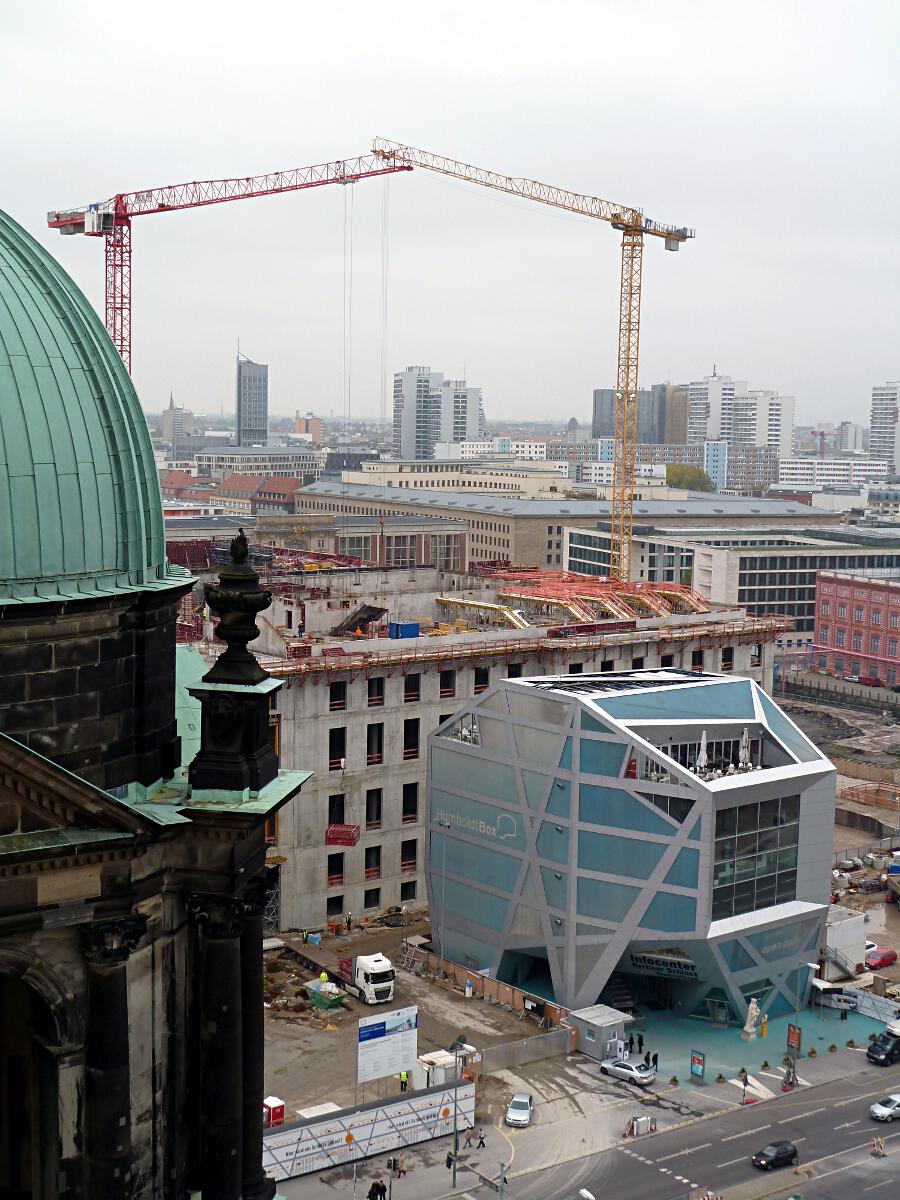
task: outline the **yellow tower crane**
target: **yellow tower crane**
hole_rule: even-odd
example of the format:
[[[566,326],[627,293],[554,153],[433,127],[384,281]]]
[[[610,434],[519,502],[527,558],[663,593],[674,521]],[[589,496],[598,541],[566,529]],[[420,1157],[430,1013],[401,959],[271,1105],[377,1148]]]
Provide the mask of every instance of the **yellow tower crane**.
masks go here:
[[[615,400],[613,491],[611,510],[610,575],[626,582],[630,577],[636,438],[640,315],[643,246],[645,235],[662,238],[667,250],[677,251],[682,243],[696,235],[694,229],[664,225],[644,216],[640,209],[573,192],[531,179],[511,177],[377,137],[373,143],[373,154],[398,166],[419,167],[609,223],[622,234],[617,366]]]

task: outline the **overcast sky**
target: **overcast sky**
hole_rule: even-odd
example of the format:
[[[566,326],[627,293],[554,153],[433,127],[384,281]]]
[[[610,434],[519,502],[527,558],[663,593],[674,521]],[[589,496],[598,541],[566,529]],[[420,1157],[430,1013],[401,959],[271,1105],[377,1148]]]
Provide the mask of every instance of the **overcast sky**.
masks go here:
[[[46,210],[106,199],[117,191],[300,166],[364,153],[377,134],[513,175],[525,175],[641,208],[656,220],[696,227],[697,239],[674,255],[650,238],[645,257],[640,382],[695,379],[713,370],[797,396],[799,421],[867,419],[872,383],[900,378],[900,5],[896,2],[657,3],[632,0],[405,3],[122,3],[33,0],[0,5],[0,205],[47,245],[102,310],[103,257],[99,241],[47,231]],[[387,372],[420,362],[482,386],[489,418],[587,419],[592,387],[614,384],[619,240],[611,227],[418,171],[345,189],[334,187],[136,220],[134,228],[134,377],[145,408],[162,408],[170,393],[196,411],[232,410],[235,346],[270,366],[270,408],[340,414],[346,403],[344,344],[352,339],[349,404],[353,415],[379,414],[382,389],[382,238],[388,246]],[[344,321],[344,292],[352,261],[352,321]],[[352,205],[353,251],[345,253],[344,228]]]

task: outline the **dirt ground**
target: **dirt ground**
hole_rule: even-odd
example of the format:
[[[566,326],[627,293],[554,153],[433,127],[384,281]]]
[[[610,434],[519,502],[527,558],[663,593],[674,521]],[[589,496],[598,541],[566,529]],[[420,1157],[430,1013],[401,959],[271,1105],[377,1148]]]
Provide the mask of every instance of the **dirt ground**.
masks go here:
[[[341,1009],[321,1017],[311,1017],[308,1009],[295,1012],[267,1008],[265,1030],[266,1093],[282,1097],[290,1114],[330,1101],[341,1107],[386,1096],[399,1091],[399,1081],[387,1079],[356,1088],[357,1019],[380,1011],[348,996]],[[419,1053],[448,1048],[460,1036],[480,1048],[515,1040],[539,1032],[537,1024],[478,999],[467,1000],[459,994],[402,970],[396,973],[394,1000],[388,1008],[419,1006]],[[429,935],[427,922],[403,929],[383,929],[357,933],[352,939],[340,939],[340,954],[381,953],[396,961],[404,933]],[[267,958],[267,977],[278,979],[289,972],[275,971],[271,954]],[[312,973],[299,966],[289,969],[299,980],[313,978]]]

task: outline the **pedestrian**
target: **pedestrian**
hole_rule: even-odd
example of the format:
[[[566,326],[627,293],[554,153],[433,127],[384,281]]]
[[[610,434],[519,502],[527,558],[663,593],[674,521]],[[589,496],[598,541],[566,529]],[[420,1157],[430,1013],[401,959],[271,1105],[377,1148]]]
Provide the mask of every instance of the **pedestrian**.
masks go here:
[[[639,1033],[637,1041],[638,1043],[638,1053],[643,1054],[644,1041],[643,1034]]]
[[[406,1070],[401,1071],[399,1076],[401,1093],[405,1093],[408,1089],[408,1074]]]
[[[319,978],[321,983],[325,983],[328,982],[328,975],[327,970],[323,969],[320,974]]]
[[[485,1136],[483,1128],[479,1126],[478,1133],[478,1138],[477,1149],[486,1148],[485,1143]]]
[[[378,1181],[380,1193],[380,1200],[387,1200],[388,1190],[387,1186],[380,1177]]]
[[[651,1060],[654,1070],[658,1070],[658,1053],[654,1052],[652,1055]]]
[[[840,1018],[841,1022],[846,1022],[848,1018],[847,1009],[842,1006],[840,1010]]]
[[[367,1200],[381,1200],[381,1192],[378,1180],[373,1180],[367,1194]]]
[[[651,1058],[649,1050],[645,1052],[643,1062],[645,1067],[649,1068],[650,1066]]]
[[[473,1138],[474,1130],[473,1126],[468,1126],[466,1130],[464,1144],[464,1148],[471,1148]]]
[[[308,944],[309,933],[307,929],[303,929],[301,935],[303,944],[306,945]]]
[[[345,918],[346,928],[348,933],[350,932],[352,923],[352,913],[348,912]]]
[[[397,1178],[399,1178],[406,1175],[405,1160],[404,1152],[401,1151],[398,1157],[397,1164]]]
[[[629,1035],[628,1041],[629,1053],[633,1053],[634,1049],[634,1045],[635,1041],[633,1031]]]

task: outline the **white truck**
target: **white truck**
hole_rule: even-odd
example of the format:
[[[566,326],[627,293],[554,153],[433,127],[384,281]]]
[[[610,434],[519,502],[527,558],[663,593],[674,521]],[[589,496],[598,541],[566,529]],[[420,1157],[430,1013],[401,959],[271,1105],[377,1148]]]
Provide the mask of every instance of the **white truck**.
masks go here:
[[[298,938],[293,937],[284,939],[296,955],[300,962],[319,975],[324,971],[330,980],[351,995],[355,996],[367,1004],[379,1004],[391,1001],[394,995],[394,980],[395,974],[391,960],[380,953],[339,958],[319,945],[304,943]]]

